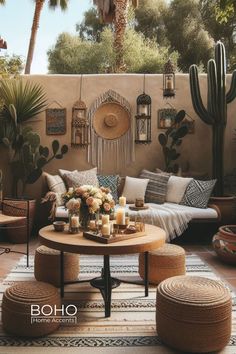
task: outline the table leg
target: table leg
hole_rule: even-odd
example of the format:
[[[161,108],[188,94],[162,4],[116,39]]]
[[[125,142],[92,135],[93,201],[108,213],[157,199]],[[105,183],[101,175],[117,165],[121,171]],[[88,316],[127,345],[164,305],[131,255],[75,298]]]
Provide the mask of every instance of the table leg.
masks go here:
[[[60,253],[60,290],[61,298],[65,297],[64,296],[64,253],[62,250]]]
[[[104,270],[103,268],[104,274],[104,293],[105,311],[105,317],[110,317],[111,313],[111,283],[110,266],[110,262],[109,255],[105,255],[104,258]]]
[[[144,273],[145,271],[144,277],[145,293],[145,297],[148,297],[149,291],[149,266],[148,262],[149,258],[149,253],[147,252],[144,253],[145,263],[145,268]]]
[[[29,250],[30,234],[30,214],[29,216],[30,204],[28,199],[27,204],[27,248],[26,252],[27,256],[27,267],[29,267]]]

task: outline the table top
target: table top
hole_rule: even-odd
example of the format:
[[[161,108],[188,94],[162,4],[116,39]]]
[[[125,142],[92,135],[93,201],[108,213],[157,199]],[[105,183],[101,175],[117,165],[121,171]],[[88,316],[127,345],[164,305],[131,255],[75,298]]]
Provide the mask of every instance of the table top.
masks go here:
[[[4,225],[11,224],[20,220],[23,220],[27,218],[24,216],[9,216],[4,214],[3,215],[1,211],[0,214],[0,225]]]
[[[42,244],[50,248],[65,252],[85,254],[96,255],[115,255],[126,254],[141,253],[159,248],[165,243],[166,235],[165,231],[158,227],[147,224],[145,226],[145,231],[147,235],[131,239],[109,244],[104,244],[84,238],[82,233],[75,234],[71,234],[67,231],[59,232],[54,231],[53,225],[46,226],[39,231],[39,237]]]

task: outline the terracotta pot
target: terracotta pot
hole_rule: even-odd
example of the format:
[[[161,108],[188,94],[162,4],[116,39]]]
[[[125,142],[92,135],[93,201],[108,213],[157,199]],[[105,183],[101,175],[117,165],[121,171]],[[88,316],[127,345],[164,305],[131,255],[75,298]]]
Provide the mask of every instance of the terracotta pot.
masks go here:
[[[28,199],[15,199],[7,198],[3,200],[2,210],[5,215],[16,216],[27,216],[27,211]],[[9,238],[10,242],[19,244],[27,242],[27,220],[18,221],[6,228],[8,238]],[[36,200],[29,199],[29,210],[30,230],[31,234],[34,222],[36,204]]]
[[[224,262],[232,264],[236,264],[236,225],[227,225],[219,228],[218,233],[214,236],[212,241],[213,247],[219,258],[223,260]]]
[[[236,221],[236,197],[232,196],[226,196],[224,197],[211,197],[209,203],[212,204],[216,205],[219,209],[221,214],[221,218],[220,222],[223,224],[228,224],[235,223]]]

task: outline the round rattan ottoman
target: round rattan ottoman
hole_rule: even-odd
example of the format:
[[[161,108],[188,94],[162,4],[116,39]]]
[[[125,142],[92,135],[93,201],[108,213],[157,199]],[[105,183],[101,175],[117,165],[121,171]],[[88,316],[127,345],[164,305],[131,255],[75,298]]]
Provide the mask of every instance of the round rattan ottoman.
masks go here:
[[[157,290],[157,297],[156,324],[157,332],[163,342],[172,347],[182,352],[193,353],[204,353],[218,351],[225,347],[229,341],[231,333],[231,320],[232,304],[230,291],[217,281],[206,278],[194,276],[177,276],[165,280],[158,285]]]
[[[60,321],[58,321],[58,317],[52,316],[47,316],[43,319],[39,320],[31,316],[31,305],[36,305],[33,309],[32,315],[36,314],[38,308],[37,304],[41,310],[43,305],[47,305],[47,314],[49,310],[49,305],[53,307],[61,308],[61,300],[58,293],[58,289],[51,285],[46,283],[34,281],[27,282],[22,282],[12,286],[5,290],[2,302],[2,322],[4,330],[9,333],[19,336],[36,337],[46,335],[56,330],[60,325]]]
[[[36,280],[46,282],[58,287],[60,286],[60,251],[55,250],[42,245],[36,249],[34,261],[34,273]],[[78,278],[79,268],[79,258],[78,254],[64,253],[64,281],[73,281]]]
[[[185,252],[183,248],[179,246],[170,244],[166,244],[156,250],[149,252],[149,264],[148,275],[150,283],[157,284],[166,279],[178,275],[185,275]],[[144,255],[140,253],[139,258],[139,273],[142,278],[144,278]]]

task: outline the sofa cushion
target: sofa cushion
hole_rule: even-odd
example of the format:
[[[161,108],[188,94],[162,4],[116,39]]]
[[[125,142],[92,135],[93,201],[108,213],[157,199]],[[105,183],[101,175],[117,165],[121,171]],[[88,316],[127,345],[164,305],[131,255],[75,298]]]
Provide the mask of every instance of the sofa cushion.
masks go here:
[[[61,195],[67,192],[67,190],[64,182],[62,178],[58,175],[51,175],[47,173],[44,173],[48,186],[49,190],[55,193],[56,194],[57,204],[59,205],[63,205],[63,201],[61,197]]]
[[[98,175],[97,178],[98,178],[99,186],[102,187],[109,188],[113,197],[114,201],[117,202],[118,198],[118,189],[119,175]]]
[[[58,171],[60,176],[63,178],[64,175],[70,173],[78,171],[76,170],[71,171],[69,170],[59,169]]]
[[[149,179],[145,197],[145,201],[149,203],[153,203],[162,204],[165,202],[167,190],[167,184],[170,177],[168,174],[156,173],[146,170],[142,170],[141,175],[140,173],[140,178]]]
[[[170,176],[169,181],[168,179],[167,187],[166,202],[176,203],[179,204],[182,200],[186,190],[189,184],[193,179],[194,178],[187,178],[175,176]]]
[[[72,188],[75,188],[84,185],[90,185],[98,187],[99,185],[97,177],[97,168],[93,168],[93,169],[82,171],[76,171],[69,173],[64,174],[63,177],[68,188],[74,187]]]
[[[145,199],[145,194],[149,180],[150,179],[144,179],[129,177],[127,176],[125,180],[125,183],[122,195],[126,197],[127,203],[134,203],[136,199],[136,198],[140,198]]]
[[[210,197],[216,182],[216,180],[211,180],[205,181],[195,180],[193,179],[189,184],[184,195],[182,200],[180,204],[183,205],[199,208],[206,208]]]

